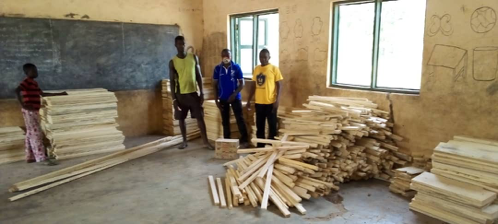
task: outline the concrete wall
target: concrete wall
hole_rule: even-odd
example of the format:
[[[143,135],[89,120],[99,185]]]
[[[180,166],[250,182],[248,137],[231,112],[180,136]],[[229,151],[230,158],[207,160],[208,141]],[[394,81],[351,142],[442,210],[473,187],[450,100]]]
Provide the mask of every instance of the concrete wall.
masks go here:
[[[475,53],[474,48],[479,47],[498,46],[498,26],[485,33],[476,33],[470,24],[472,15],[477,8],[487,6],[498,11],[498,2],[494,0],[427,0],[426,33],[424,40],[424,46],[422,84],[420,95],[393,94],[367,91],[328,88],[328,60],[322,60],[322,54],[330,49],[329,41],[330,37],[331,0],[276,0],[272,1],[262,0],[204,0],[204,19],[204,63],[203,68],[212,68],[219,60],[219,51],[227,45],[227,20],[229,15],[233,14],[271,9],[279,9],[280,17],[280,67],[285,79],[284,84],[282,104],[289,106],[300,106],[309,95],[366,97],[374,101],[386,110],[392,107],[396,125],[394,130],[407,139],[401,146],[415,154],[421,153],[430,155],[437,143],[448,140],[454,135],[466,135],[483,138],[498,139],[498,111],[496,105],[498,101],[498,79],[495,80],[498,60],[496,51],[485,49]],[[460,76],[454,76],[454,70],[440,67],[427,66],[435,44],[442,44],[460,48],[467,51],[466,71]],[[448,36],[438,33],[432,37],[428,35],[427,30],[432,28],[432,15],[441,16],[451,14],[451,22],[454,32]],[[322,23],[320,35],[312,36],[313,24],[317,25]],[[447,57],[451,57],[451,49],[443,49],[447,54],[440,55],[437,60],[443,60]],[[491,22],[498,18],[488,11]],[[480,20],[472,20],[478,24]],[[308,58],[304,61],[298,59]],[[479,81],[485,79],[491,81]]]
[[[182,34],[186,37],[188,45],[193,45],[197,52],[201,50],[203,40],[202,36],[203,24],[202,20],[203,10],[202,0],[107,0],[103,1],[99,0],[1,0],[0,4],[0,16],[42,18],[73,19],[79,19],[101,21],[109,21],[154,24],[179,24]],[[158,90],[139,90],[137,91],[121,91],[116,93],[118,100],[118,122],[126,136],[136,136],[162,132],[162,114],[161,96]],[[0,126],[23,126],[24,124],[20,108],[16,100],[0,100]],[[164,59],[166,64],[170,59]]]

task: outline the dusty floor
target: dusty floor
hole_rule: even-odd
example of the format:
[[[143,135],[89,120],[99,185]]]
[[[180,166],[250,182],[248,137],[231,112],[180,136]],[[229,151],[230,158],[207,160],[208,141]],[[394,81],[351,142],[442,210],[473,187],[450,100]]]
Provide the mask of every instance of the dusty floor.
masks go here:
[[[109,169],[51,189],[15,202],[10,202],[6,199],[14,194],[7,192],[8,187],[14,183],[100,156],[94,156],[64,161],[57,167],[47,167],[19,162],[12,164],[0,165],[0,224],[13,223],[19,224],[26,223],[117,223],[121,224],[130,223],[303,223],[391,223],[396,224],[429,223],[442,223],[435,220],[408,210],[408,201],[389,192],[387,183],[375,180],[343,184],[339,193],[344,199],[341,203],[335,204],[323,198],[303,202],[308,214],[304,216],[299,215],[297,211],[293,211],[291,218],[286,219],[272,206],[266,211],[250,207],[238,207],[231,210],[218,208],[212,205],[207,179],[207,175],[223,176],[224,172],[221,161],[212,159],[213,152],[202,148],[198,140],[190,144],[188,149],[180,151],[174,147]],[[125,144],[129,147],[159,138],[156,135],[138,138],[128,139]]]

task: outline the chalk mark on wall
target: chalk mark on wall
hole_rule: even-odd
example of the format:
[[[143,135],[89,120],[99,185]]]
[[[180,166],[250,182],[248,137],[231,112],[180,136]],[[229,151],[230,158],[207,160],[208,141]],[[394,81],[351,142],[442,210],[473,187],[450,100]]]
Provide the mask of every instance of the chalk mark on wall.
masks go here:
[[[441,67],[453,70],[453,80],[455,81],[459,78],[464,76],[466,72],[467,68],[468,58],[468,51],[462,48],[450,45],[436,44],[433,49],[432,53],[428,62],[427,65],[433,67]]]
[[[306,47],[304,48],[300,48],[298,49],[296,61],[308,61],[308,48]]]
[[[325,61],[327,58],[327,53],[326,49],[325,51],[320,50],[319,48],[315,48],[313,54],[313,60],[319,62]]]
[[[474,11],[471,17],[470,24],[471,27],[474,32],[479,33],[486,33],[493,29],[496,24],[497,20],[497,16],[495,11],[494,9],[487,6],[486,6],[478,8]]]
[[[288,22],[285,21],[280,24],[280,35],[282,39],[283,40],[287,40],[290,32],[290,28]]]
[[[301,19],[297,19],[294,26],[294,34],[295,38],[302,38],[303,34],[303,28],[302,21]]]
[[[322,31],[323,23],[322,19],[319,17],[315,17],[313,20],[312,26],[311,29],[312,36],[316,36],[320,35]]]
[[[280,53],[280,60],[283,65],[285,65],[289,64],[291,60],[292,60],[291,55],[288,50],[281,50]]]
[[[286,6],[285,9],[285,13],[288,14],[295,13],[293,14],[297,13],[297,4],[293,4],[295,5]]]
[[[430,37],[437,35],[440,31],[443,35],[448,36],[452,35],[454,31],[451,22],[451,15],[447,14],[446,14],[441,17],[437,15],[433,15],[430,20],[430,25],[428,25],[428,34]]]
[[[496,79],[498,70],[498,47],[492,46],[486,46],[484,47],[478,47],[473,50],[473,67],[472,71],[473,75],[473,79],[476,81],[493,81]]]

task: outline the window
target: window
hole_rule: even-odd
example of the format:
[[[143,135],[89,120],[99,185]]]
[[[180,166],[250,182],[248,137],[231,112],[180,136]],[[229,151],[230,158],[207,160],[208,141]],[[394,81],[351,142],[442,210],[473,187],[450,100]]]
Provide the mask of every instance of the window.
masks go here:
[[[270,63],[278,66],[279,58],[279,48],[278,44],[279,40],[279,18],[278,13],[275,9],[271,11],[259,12],[255,13],[235,15],[230,17],[231,36],[230,37],[231,42],[232,56],[235,62],[239,64],[246,78],[252,78],[252,72],[255,66],[259,64],[259,52],[265,48],[269,50],[271,55]]]
[[[424,27],[425,19],[425,0],[369,0],[371,1],[338,2],[334,3],[332,44],[331,79],[333,86],[338,86],[396,92],[418,92],[421,84]]]

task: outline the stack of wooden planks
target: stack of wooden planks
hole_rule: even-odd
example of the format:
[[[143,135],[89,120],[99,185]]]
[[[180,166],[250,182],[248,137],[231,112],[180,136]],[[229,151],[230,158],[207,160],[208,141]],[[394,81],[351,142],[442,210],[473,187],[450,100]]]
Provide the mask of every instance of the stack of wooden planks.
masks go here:
[[[295,207],[302,215],[306,212],[300,202],[305,199],[327,195],[333,190],[339,190],[338,184],[351,180],[374,178],[389,180],[395,176],[393,169],[404,166],[411,161],[411,157],[401,151],[395,142],[402,141],[401,137],[394,134],[392,128],[394,124],[389,122],[389,112],[379,110],[375,104],[367,99],[311,96],[305,105],[306,109],[296,109],[284,111],[279,113],[281,133],[278,140],[253,139],[253,143],[260,143],[271,144],[271,147],[250,149],[239,149],[238,153],[254,153],[225,164],[228,169],[225,177],[228,208],[242,204],[257,207],[259,203],[263,209],[268,206],[268,197],[286,217],[290,216],[289,207]],[[219,203],[223,204],[218,196]]]
[[[410,204],[410,209],[414,210],[427,215],[449,223],[462,224],[493,223],[498,217],[498,205],[493,203],[497,197],[497,193],[486,190],[481,187],[468,183],[462,182],[427,172],[425,172],[411,180],[412,182],[411,187],[418,192]]]
[[[303,156],[310,147],[310,144],[306,143],[292,142],[286,141],[287,136],[281,141],[277,140],[255,139],[251,140],[255,144],[260,143],[271,144],[272,147],[247,149],[239,149],[238,153],[243,154],[250,153],[254,153],[230,162],[226,163],[227,171],[224,179],[225,192],[222,185],[215,189],[212,176],[209,177],[214,203],[230,209],[234,206],[238,206],[242,204],[256,207],[260,205],[262,209],[267,209],[270,200],[282,213],[286,217],[290,216],[289,208],[294,207],[302,214],[307,214],[301,203],[302,199],[309,199],[312,197],[318,197],[323,194],[327,194],[332,190],[340,189],[332,183],[321,180],[315,174],[321,172],[322,168],[304,162]]]
[[[163,112],[163,116],[164,126],[163,133],[168,136],[180,135],[181,131],[179,125],[179,121],[174,119],[174,111],[170,88],[170,80],[165,78],[162,82],[162,94]],[[211,79],[207,78],[203,78],[204,97],[206,101],[207,100],[214,99],[214,92],[211,83]],[[198,127],[197,120],[191,117],[190,112],[185,121],[186,122],[187,134],[194,133],[198,131]]]
[[[412,154],[413,159],[412,166],[417,167],[423,169],[427,171],[430,171],[432,167],[431,158],[431,157],[424,154],[414,154],[416,153]]]
[[[20,127],[2,127],[0,130],[0,164],[21,161],[25,159],[25,148],[24,143],[25,139],[24,132]]]
[[[50,141],[49,153],[56,159],[64,159],[84,156],[101,153],[112,152],[125,149],[123,144],[124,138],[122,132],[117,129],[118,125],[115,119],[118,117],[117,108],[117,99],[114,94],[105,89],[83,89],[79,90],[67,90],[68,95],[64,96],[43,97],[42,102],[43,107],[40,111],[41,119],[41,124],[46,136]]]
[[[206,123],[208,140],[215,141],[220,138],[223,138],[223,128],[221,114],[219,109],[216,105],[215,100],[209,100],[204,102],[204,113],[205,117],[204,118]],[[231,107],[230,108],[230,122],[231,138],[236,139],[240,138],[240,134],[236,120]],[[253,110],[249,111],[243,109],[243,117],[244,117],[248,134],[252,133],[251,128],[253,124],[254,120],[254,116]],[[245,107],[246,103],[243,103],[243,107]]]
[[[418,175],[424,172],[424,170],[419,168],[413,167],[406,167],[402,168],[399,168],[394,171],[395,175],[391,180],[391,184],[389,187],[390,191],[401,195],[405,197],[411,198],[415,196],[416,192],[410,188],[411,180]]]
[[[280,114],[281,124],[280,134],[289,134],[291,140],[312,144],[312,149],[305,155],[307,162],[316,165],[320,164],[326,171],[322,176],[328,182],[340,183],[350,180],[376,178],[388,181],[394,176],[393,168],[406,166],[412,159],[397,146],[397,142],[403,138],[394,134],[392,128],[394,124],[389,121],[391,113],[377,109],[378,105],[364,98],[353,98],[310,96],[307,103],[302,105],[307,109],[294,110],[290,113]]]
[[[112,167],[128,161],[148,155],[169,147],[179,144],[183,141],[181,136],[175,136],[173,137],[167,137],[142,145],[128,149],[123,150],[103,157],[91,160],[66,168],[14,184],[9,190],[11,192],[28,191],[9,198],[10,201],[15,201],[49,189],[75,180]],[[198,132],[187,136],[188,139],[198,138],[199,134]]]
[[[498,141],[476,139],[462,136],[455,136],[454,139],[446,143],[440,143],[434,150],[432,157],[432,166],[431,173],[425,173],[413,179],[411,187],[418,192],[410,205],[411,209],[450,223],[492,223],[497,221],[498,217],[498,202],[497,198],[498,190]]]

